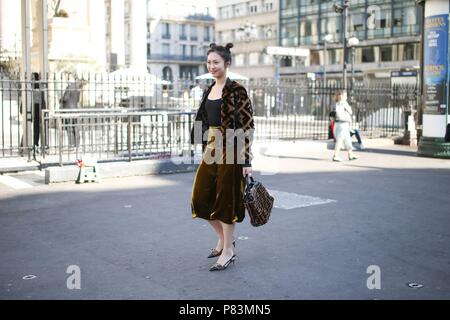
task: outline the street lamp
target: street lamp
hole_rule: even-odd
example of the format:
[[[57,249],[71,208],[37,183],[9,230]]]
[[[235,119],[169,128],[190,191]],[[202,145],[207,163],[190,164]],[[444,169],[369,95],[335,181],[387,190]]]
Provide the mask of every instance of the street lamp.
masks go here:
[[[324,77],[323,75],[324,82],[324,86],[326,86],[326,68],[328,60],[327,47],[327,43],[332,41],[333,36],[330,34],[326,34],[323,39],[324,43]]]
[[[249,63],[249,54],[248,50],[249,46],[249,43],[251,40],[256,38],[256,31],[257,31],[255,23],[250,23],[248,20],[245,24],[240,26],[237,31],[238,31],[238,37],[246,43],[246,53],[247,57],[246,66],[247,72],[246,76],[249,77],[248,71]]]
[[[348,46],[351,47],[352,57],[351,56],[352,62],[351,60],[352,66],[352,72],[351,87],[353,91],[354,85],[354,73],[355,55],[355,45],[356,47],[359,43],[359,39],[354,36],[352,36],[348,41]]]
[[[347,24],[348,14],[349,0],[344,0],[344,4],[342,5],[335,3],[333,6],[336,13],[344,14],[343,15],[343,90],[347,89]]]

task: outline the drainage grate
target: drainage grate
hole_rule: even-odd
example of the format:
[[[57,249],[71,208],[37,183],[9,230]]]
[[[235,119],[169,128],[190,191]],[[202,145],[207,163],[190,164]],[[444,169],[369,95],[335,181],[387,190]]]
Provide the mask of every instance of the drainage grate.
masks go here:
[[[421,288],[424,286],[425,285],[423,285],[419,283],[411,282],[412,283],[408,283],[407,286],[414,289]]]

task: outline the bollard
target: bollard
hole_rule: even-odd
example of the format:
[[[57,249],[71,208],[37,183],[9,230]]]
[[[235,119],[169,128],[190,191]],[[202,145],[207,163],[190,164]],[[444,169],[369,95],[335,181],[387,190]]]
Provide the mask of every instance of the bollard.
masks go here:
[[[76,162],[80,169],[79,168],[79,173],[77,178],[76,183],[79,184],[91,181],[99,183],[100,181],[100,175],[99,173],[97,160],[92,158],[84,158],[80,160],[77,160]]]

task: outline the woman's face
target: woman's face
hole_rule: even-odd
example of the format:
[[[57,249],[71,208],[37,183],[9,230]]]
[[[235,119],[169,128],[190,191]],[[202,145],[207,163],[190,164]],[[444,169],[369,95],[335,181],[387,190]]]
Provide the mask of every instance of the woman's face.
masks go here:
[[[210,52],[207,58],[207,68],[208,70],[214,78],[220,78],[224,76],[226,72],[226,68],[224,59],[218,54],[215,52]]]

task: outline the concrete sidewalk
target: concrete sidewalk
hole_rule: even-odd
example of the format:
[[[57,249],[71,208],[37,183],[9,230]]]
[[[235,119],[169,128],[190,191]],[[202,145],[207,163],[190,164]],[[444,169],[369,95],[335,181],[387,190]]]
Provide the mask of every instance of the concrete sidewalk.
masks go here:
[[[120,177],[154,174],[183,172],[195,170],[199,161],[197,158],[197,163],[191,163],[189,159],[168,159],[166,160],[135,160],[131,162],[126,161],[100,162],[99,165],[100,174],[103,178]],[[9,173],[30,171],[37,170],[45,170],[45,183],[53,183],[60,182],[75,181],[77,177],[79,169],[75,164],[60,166],[43,163],[36,161],[29,161],[24,158],[2,158],[0,161],[0,173]],[[332,149],[334,145],[333,141],[313,140],[299,140],[295,141],[279,141],[255,142],[253,146],[253,151],[262,155],[273,156],[292,156],[312,151],[324,151]],[[366,148],[393,145],[393,139],[368,139],[363,142]]]

